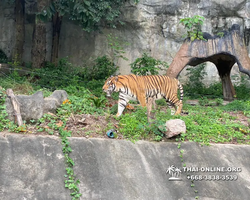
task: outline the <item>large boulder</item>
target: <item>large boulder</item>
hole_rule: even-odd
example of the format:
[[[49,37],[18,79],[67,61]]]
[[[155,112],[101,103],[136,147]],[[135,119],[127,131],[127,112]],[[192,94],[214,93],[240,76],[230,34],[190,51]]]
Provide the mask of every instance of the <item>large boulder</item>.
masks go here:
[[[186,126],[184,121],[180,119],[170,119],[172,120],[168,120],[165,125],[166,131],[167,129],[166,134],[165,132],[167,138],[169,138],[173,137],[182,133],[186,133]]]
[[[46,98],[43,97],[43,92],[39,91],[32,95],[16,95],[17,101],[19,102],[21,115],[23,120],[27,120],[26,121],[34,119],[35,120],[40,119],[43,115],[44,114],[50,112],[55,112],[58,107],[66,100],[68,95],[67,95],[66,91],[62,90],[57,90],[52,93],[52,95]],[[6,110],[8,114],[8,118],[13,121],[15,118],[14,110],[10,99],[8,97],[5,102],[6,108]]]
[[[16,95],[17,101],[19,102],[20,106],[20,110],[23,121],[24,120],[38,119],[42,117],[43,115],[43,107],[44,103],[43,92],[41,91],[39,91],[32,95]],[[11,120],[15,120],[15,116],[13,107],[10,99],[8,97],[5,102],[6,108],[6,110],[8,114],[8,118]]]
[[[66,92],[67,91],[61,90],[55,90],[50,96],[45,98],[44,101],[44,113],[46,113],[50,112],[55,113],[57,108],[66,100],[68,96]]]

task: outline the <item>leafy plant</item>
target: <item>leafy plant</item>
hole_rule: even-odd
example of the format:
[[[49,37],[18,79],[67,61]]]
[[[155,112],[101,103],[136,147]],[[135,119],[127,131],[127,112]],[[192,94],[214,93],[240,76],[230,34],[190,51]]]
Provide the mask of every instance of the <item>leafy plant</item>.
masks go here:
[[[147,53],[143,53],[143,54],[141,58],[137,58],[134,62],[129,65],[131,65],[132,73],[138,75],[155,75],[159,74],[159,70],[165,70],[168,68],[168,64],[167,63],[156,59],[150,56],[149,57]]]
[[[1,120],[0,127],[0,131],[2,131],[6,128],[8,127],[8,123],[10,122],[7,117],[8,115],[6,110],[6,106],[4,105],[5,101],[5,100],[7,96],[5,92],[5,90],[0,87],[0,122]]]
[[[56,68],[55,64],[47,62],[45,68],[35,69],[31,75],[33,77],[32,81],[39,85],[43,87],[49,87],[53,89],[57,89],[61,88],[61,89],[70,85],[79,85],[80,77],[80,75],[82,72],[80,68],[72,66],[72,65],[68,60],[68,58],[63,58],[58,61],[57,67]]]
[[[238,85],[234,85],[237,96],[235,96],[239,99],[249,99],[249,94],[250,86],[249,77],[247,75],[243,74],[241,74],[240,79],[240,83]]]
[[[106,56],[98,57],[94,60],[94,65],[86,66],[84,67],[84,71],[83,76],[84,74],[84,80],[88,81],[93,80],[103,80],[112,75],[117,71],[118,67],[105,55]]]
[[[105,97],[102,96],[99,98],[95,96],[92,96],[88,99],[92,100],[92,101],[94,104],[96,108],[98,108],[103,107],[105,102],[107,101]]]
[[[219,98],[218,98],[215,100],[217,105],[220,106],[223,104],[223,99]]]
[[[205,18],[201,16],[197,15],[192,16],[194,17],[189,17],[181,19],[180,22],[184,26],[187,31],[187,37],[190,38],[191,41],[194,41],[195,39],[202,40],[206,40],[203,38],[203,34],[201,30],[201,25],[202,27]]]
[[[207,75],[208,74],[204,71],[205,65],[204,63],[197,66],[189,68],[187,70],[188,81],[187,82],[184,86],[184,90],[187,95],[187,92],[190,96],[194,96],[196,97],[198,96],[194,94],[199,94],[199,95],[203,94],[203,91],[205,87],[201,80],[203,80],[205,75]]]
[[[201,106],[205,106],[208,105],[209,101],[207,98],[208,97],[203,97],[199,99],[199,103]]]
[[[224,32],[218,32],[216,35],[220,36],[218,37],[223,37],[224,36]]]

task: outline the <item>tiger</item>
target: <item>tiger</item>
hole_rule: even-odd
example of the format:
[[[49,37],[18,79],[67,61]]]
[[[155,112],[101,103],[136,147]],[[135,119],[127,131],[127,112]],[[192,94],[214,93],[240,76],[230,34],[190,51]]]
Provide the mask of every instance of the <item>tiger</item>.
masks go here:
[[[102,89],[106,94],[109,98],[113,92],[119,92],[118,109],[116,116],[118,117],[121,116],[129,101],[130,100],[138,100],[142,107],[147,107],[147,113],[149,118],[153,103],[155,107],[155,100],[164,98],[166,101],[168,103],[175,108],[175,115],[180,115],[182,110],[183,104],[182,105],[183,95],[183,87],[177,79],[162,75],[154,75],[140,76],[132,74],[128,75],[118,75],[109,77],[105,82]],[[177,94],[180,89],[180,99],[179,101]]]

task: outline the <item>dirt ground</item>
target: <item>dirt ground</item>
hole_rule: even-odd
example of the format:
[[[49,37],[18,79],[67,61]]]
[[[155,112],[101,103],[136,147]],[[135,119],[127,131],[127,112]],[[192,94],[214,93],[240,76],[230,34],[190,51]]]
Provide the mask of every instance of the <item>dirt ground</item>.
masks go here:
[[[98,138],[109,138],[107,135],[107,131],[112,130],[110,129],[115,129],[117,135],[116,139],[124,139],[122,134],[116,130],[119,128],[118,121],[112,117],[108,116],[103,116],[86,114],[76,115],[71,114],[70,117],[68,117],[65,129],[71,132],[72,137]],[[52,135],[59,136],[59,131],[53,131],[49,122],[44,122],[37,127],[37,124],[27,124],[25,130],[19,131],[24,134],[45,135],[51,134]],[[239,122],[246,126],[250,126],[249,119],[241,112],[229,112],[230,115],[236,117],[235,121]],[[58,118],[55,123],[57,128],[62,126],[63,122]],[[175,138],[169,139],[164,138],[163,141],[175,141]],[[133,105],[130,109],[126,109],[126,112],[133,112]],[[56,115],[49,113],[51,115],[56,118]],[[186,115],[185,110],[182,115]],[[116,104],[116,101],[111,103]],[[153,140],[149,138],[148,140]],[[163,108],[164,110],[167,108]]]
[[[102,116],[96,116],[88,114],[76,115],[72,114],[68,119],[66,125],[66,130],[71,131],[72,138],[73,137],[98,138],[109,138],[107,135],[107,131],[111,130],[112,129],[119,129],[118,124],[119,122],[112,117]],[[48,132],[51,130],[47,122],[40,124],[40,127],[44,127],[42,131],[39,131],[39,129],[37,129],[36,125],[28,125],[27,128],[26,132],[23,134],[47,135],[51,132]],[[235,121],[241,123],[246,126],[250,126],[249,119],[245,116],[244,116],[242,112],[229,112],[230,115],[236,117]],[[117,135],[116,139],[120,140],[124,139],[122,133],[121,133],[117,131],[116,133]],[[175,138],[171,139],[169,139],[163,138],[163,141],[172,142],[170,141],[175,141]],[[59,128],[62,124],[62,123],[59,119],[56,124]],[[59,132],[54,130],[53,135],[58,136],[59,136]],[[149,138],[148,140],[153,140]],[[234,143],[233,140],[232,143]]]

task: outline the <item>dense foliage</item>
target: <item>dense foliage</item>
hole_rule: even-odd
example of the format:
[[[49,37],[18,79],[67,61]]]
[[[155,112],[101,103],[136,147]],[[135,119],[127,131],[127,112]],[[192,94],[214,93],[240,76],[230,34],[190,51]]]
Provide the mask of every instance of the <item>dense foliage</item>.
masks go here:
[[[167,63],[156,59],[150,56],[146,53],[143,53],[142,57],[138,58],[132,63],[130,64],[131,66],[131,71],[133,74],[140,75],[155,75],[159,74],[160,69],[161,70],[166,71],[168,67],[168,65]]]
[[[55,13],[59,13],[59,16],[67,16],[70,20],[75,21],[81,25],[84,30],[89,32],[98,28],[101,24],[101,22],[105,22],[109,26],[115,27],[117,23],[123,24],[118,18],[121,13],[121,9],[125,2],[125,0],[97,0],[93,1],[87,0],[81,1],[83,0],[55,0],[57,1],[52,1],[48,8],[44,12],[40,13],[39,17],[45,19],[50,19]],[[139,3],[135,0],[134,3]]]

